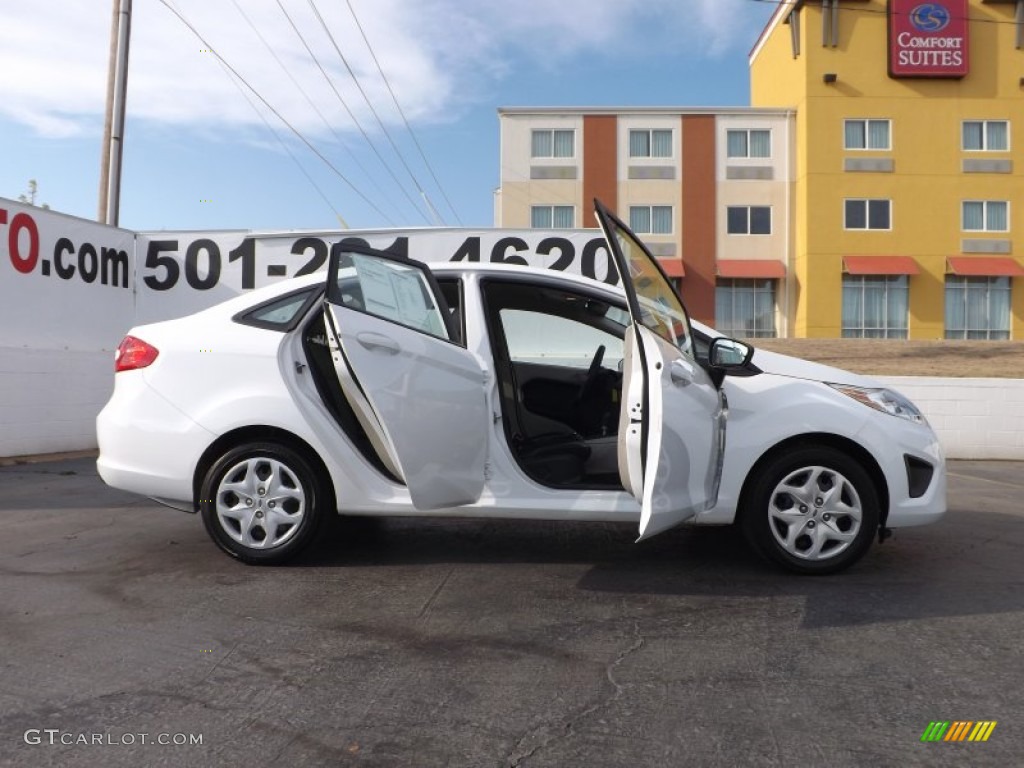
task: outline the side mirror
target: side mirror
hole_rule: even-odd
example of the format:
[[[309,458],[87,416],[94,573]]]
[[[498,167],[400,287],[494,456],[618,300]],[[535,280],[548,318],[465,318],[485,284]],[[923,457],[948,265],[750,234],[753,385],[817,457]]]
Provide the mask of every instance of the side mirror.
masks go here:
[[[753,355],[754,347],[736,340],[728,338],[717,338],[712,341],[709,349],[708,358],[710,367],[721,371],[727,374],[742,371],[746,369]]]

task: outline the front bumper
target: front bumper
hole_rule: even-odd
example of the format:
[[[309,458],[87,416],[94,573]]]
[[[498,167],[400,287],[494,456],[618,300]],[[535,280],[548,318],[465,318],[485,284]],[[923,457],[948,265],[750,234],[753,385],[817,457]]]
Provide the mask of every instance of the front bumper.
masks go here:
[[[930,524],[942,518],[947,508],[947,483],[944,452],[933,430],[925,424],[918,424],[879,412],[868,420],[858,435],[859,441],[874,454],[885,477],[889,495],[889,511],[885,526],[895,528]],[[928,474],[926,466],[932,470]]]

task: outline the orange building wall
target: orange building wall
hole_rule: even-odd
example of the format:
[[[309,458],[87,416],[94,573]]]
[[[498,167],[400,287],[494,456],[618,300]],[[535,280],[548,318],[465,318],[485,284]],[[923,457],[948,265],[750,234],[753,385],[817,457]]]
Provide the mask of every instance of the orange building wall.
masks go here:
[[[617,117],[613,115],[586,115],[583,119],[583,192],[582,209],[584,213],[579,225],[586,228],[596,228],[597,224],[592,215],[594,197],[598,198],[611,210],[615,211],[617,204]]]
[[[682,119],[682,198],[681,245],[686,274],[681,283],[683,298],[689,311],[695,319],[713,326],[715,318],[716,191],[715,160],[715,117],[711,115],[683,115]]]

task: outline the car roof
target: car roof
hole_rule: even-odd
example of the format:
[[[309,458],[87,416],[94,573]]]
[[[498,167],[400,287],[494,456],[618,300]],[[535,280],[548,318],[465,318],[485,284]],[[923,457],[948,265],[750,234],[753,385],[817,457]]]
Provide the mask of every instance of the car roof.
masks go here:
[[[608,296],[620,299],[625,298],[621,285],[612,285],[576,274],[540,267],[534,267],[512,264],[460,262],[434,262],[426,264],[437,277],[465,275],[519,277],[534,277],[550,285],[554,283],[603,292]],[[308,275],[281,280],[260,288],[248,291],[197,313],[208,315],[213,314],[231,316],[267,301],[325,283],[326,269]],[[698,332],[709,338],[720,337],[721,333],[691,317],[691,326]]]
[[[611,286],[606,283],[579,275],[540,267],[533,267],[511,264],[448,262],[426,263],[434,275],[439,277],[466,274],[505,276],[535,277],[545,281],[555,281],[567,283],[583,288],[596,289],[619,296],[625,295],[621,286]],[[233,313],[289,293],[324,283],[327,271],[322,270],[308,275],[286,279],[244,293],[218,304],[215,308]]]

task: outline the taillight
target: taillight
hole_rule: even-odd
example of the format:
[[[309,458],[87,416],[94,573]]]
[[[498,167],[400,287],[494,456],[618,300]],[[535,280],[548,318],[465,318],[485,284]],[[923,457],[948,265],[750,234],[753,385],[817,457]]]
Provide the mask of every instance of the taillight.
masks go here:
[[[159,353],[156,348],[142,340],[129,335],[122,340],[115,354],[115,372],[138,369],[146,367],[153,363]]]

